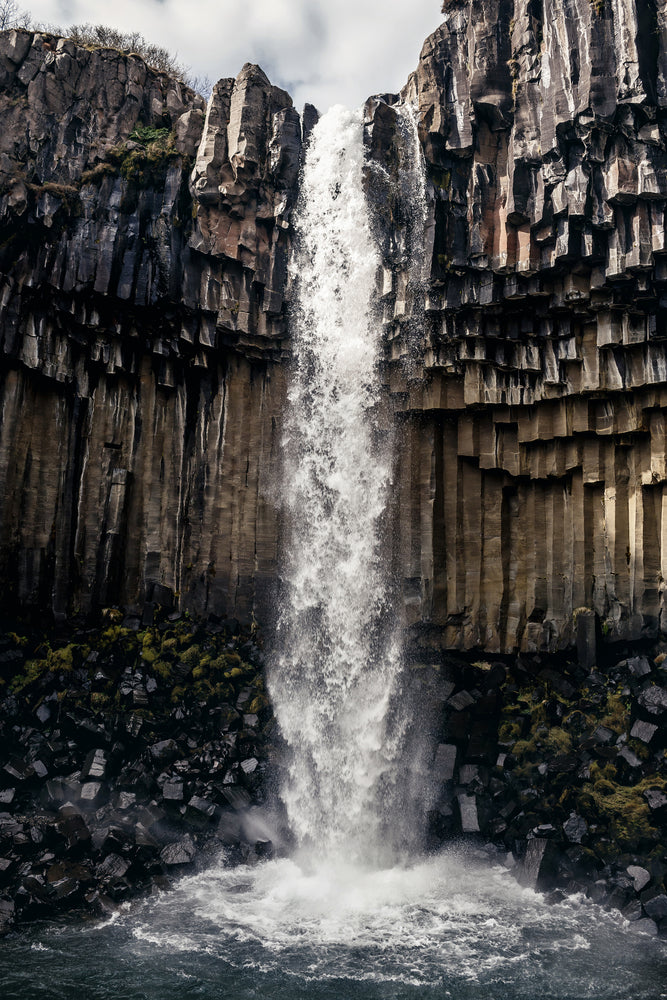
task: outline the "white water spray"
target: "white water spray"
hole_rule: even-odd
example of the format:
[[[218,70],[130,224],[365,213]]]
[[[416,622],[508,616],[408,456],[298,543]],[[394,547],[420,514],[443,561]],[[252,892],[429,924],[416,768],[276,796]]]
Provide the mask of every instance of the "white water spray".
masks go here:
[[[292,323],[293,368],[288,398],[282,496],[288,528],[277,656],[269,675],[273,707],[290,750],[289,775],[283,795],[293,830],[302,844],[313,846],[329,857],[339,855],[365,862],[386,862],[420,825],[408,768],[402,767],[410,713],[402,694],[403,665],[398,631],[392,620],[382,534],[392,471],[391,442],[379,419],[379,377],[380,327],[374,304],[379,258],[371,229],[363,186],[364,150],[361,115],[336,106],[318,123],[310,139],[295,222],[297,241],[292,266],[295,295]]]

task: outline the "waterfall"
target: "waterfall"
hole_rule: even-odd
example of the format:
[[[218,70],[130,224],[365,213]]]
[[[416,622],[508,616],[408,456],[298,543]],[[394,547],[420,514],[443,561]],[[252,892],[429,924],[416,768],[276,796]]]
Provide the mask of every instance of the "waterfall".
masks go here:
[[[274,712],[289,750],[288,771],[282,794],[297,841],[322,853],[377,864],[391,860],[396,849],[410,845],[420,824],[419,796],[404,760],[411,724],[399,632],[391,607],[385,522],[392,477],[392,441],[380,418],[380,325],[375,306],[379,258],[364,192],[364,146],[361,114],[336,106],[323,117],[313,131],[307,151],[295,221],[296,245],[291,266],[295,302],[291,314],[293,360],[287,401],[281,495],[287,526],[276,654],[268,676]]]

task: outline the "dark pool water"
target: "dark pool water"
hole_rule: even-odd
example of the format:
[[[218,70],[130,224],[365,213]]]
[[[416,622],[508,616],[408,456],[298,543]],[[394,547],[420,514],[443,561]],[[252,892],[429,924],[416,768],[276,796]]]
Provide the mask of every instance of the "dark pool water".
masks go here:
[[[630,925],[580,899],[549,907],[539,895],[518,886],[505,869],[473,855],[449,852],[408,866],[378,871],[281,859],[248,869],[219,867],[182,880],[173,891],[136,904],[107,923],[35,927],[0,942],[0,997],[4,1000],[27,1000],[64,998],[134,1000],[285,998],[396,1000],[451,998],[455,1000],[657,1000],[667,997],[667,946],[657,939],[632,932]]]

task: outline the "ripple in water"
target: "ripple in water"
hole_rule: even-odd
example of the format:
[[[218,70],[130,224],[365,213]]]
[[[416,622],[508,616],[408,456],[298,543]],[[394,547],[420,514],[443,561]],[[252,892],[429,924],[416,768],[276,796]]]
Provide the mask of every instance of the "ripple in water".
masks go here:
[[[5,940],[0,960],[4,1000],[70,997],[79,986],[86,997],[167,1000],[178,997],[235,998],[309,997],[314,1000],[436,997],[460,1000],[658,1000],[663,997],[667,958],[661,942],[629,932],[623,922],[580,899],[549,907],[534,891],[519,887],[505,869],[471,853],[447,852],[409,866],[375,870],[337,864],[310,866],[307,858],[271,861],[250,869],[218,867],[182,880],[174,891],[147,901],[102,926],[52,928]]]

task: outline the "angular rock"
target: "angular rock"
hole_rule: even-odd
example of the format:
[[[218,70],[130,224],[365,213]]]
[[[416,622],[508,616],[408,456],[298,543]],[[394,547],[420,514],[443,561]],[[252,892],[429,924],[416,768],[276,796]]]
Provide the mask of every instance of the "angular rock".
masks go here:
[[[165,801],[173,802],[176,803],[183,802],[185,797],[184,790],[184,784],[182,780],[174,779],[170,779],[165,782],[162,788],[162,794]]]
[[[116,853],[110,853],[105,858],[97,867],[96,872],[97,876],[103,879],[118,879],[124,877],[130,867],[130,862]]]
[[[84,779],[90,779],[94,781],[98,781],[105,778],[108,766],[108,759],[106,751],[102,749],[95,749],[88,754],[81,772]]]
[[[650,873],[645,869],[640,866],[632,865],[627,867],[626,871],[633,881],[633,885],[636,892],[640,892],[647,886],[651,879]]]
[[[163,863],[169,867],[184,865],[192,862],[196,854],[196,848],[192,839],[189,835],[186,835],[178,841],[168,845],[160,852],[160,858]]]
[[[239,811],[247,809],[251,804],[251,798],[247,791],[242,787],[232,785],[223,788],[222,793],[226,801],[234,810]]]
[[[439,781],[446,782],[453,780],[456,766],[457,750],[456,746],[452,744],[438,744],[433,765],[433,773]]]
[[[522,884],[531,888],[546,889],[552,886],[555,878],[558,858],[558,852],[552,840],[540,838],[535,838],[528,841],[521,871],[519,878]]]
[[[667,918],[667,896],[663,894],[658,894],[647,900],[643,901],[643,906],[646,913],[653,920],[658,921]]]
[[[630,734],[631,737],[638,739],[647,744],[649,744],[658,730],[658,726],[648,722],[637,719],[634,723],[631,729]]]
[[[649,675],[651,672],[651,667],[647,658],[642,656],[643,657],[635,657],[627,659],[627,666],[633,676],[640,678]]]
[[[461,793],[456,796],[459,808],[461,819],[461,828],[463,833],[476,833],[480,832],[480,824],[478,812],[476,796]]]
[[[652,685],[640,693],[638,700],[639,704],[650,714],[654,716],[661,716],[667,709],[667,689],[656,685]]]

